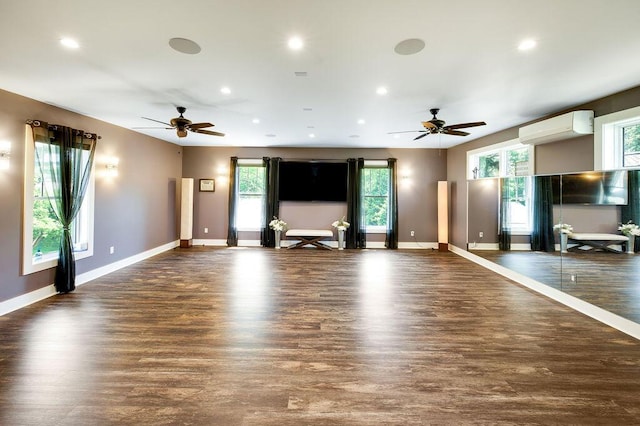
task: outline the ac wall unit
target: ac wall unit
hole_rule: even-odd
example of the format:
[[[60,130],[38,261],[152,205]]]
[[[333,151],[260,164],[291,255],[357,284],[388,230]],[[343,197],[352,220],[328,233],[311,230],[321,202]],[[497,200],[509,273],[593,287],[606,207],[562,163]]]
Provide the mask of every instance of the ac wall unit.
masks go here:
[[[534,145],[548,143],[594,133],[593,124],[594,112],[589,110],[579,110],[554,117],[519,128],[519,138],[521,143]]]

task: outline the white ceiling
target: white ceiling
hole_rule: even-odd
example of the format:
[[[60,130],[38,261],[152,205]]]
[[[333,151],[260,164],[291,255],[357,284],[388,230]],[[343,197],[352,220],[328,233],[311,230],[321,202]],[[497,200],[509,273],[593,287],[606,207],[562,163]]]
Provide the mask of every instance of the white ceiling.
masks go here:
[[[144,133],[182,145],[219,146],[412,147],[448,147],[640,84],[640,0],[449,0],[445,1],[419,0],[105,0],[100,2],[83,0],[3,0],[0,9],[0,88],[127,128],[155,125],[141,116],[166,121],[177,116],[175,105],[188,107],[185,116],[195,122],[209,121],[217,125],[212,130],[228,133],[225,138],[193,134],[179,140],[173,130],[139,130]],[[421,129],[420,121],[431,119],[428,110],[433,107],[442,108],[438,116],[449,124],[485,120],[488,126],[467,129],[472,135],[465,137],[431,135],[414,142],[412,132],[397,138],[387,132]],[[170,48],[167,41],[177,36],[196,41],[203,50],[197,55],[182,54]],[[401,56],[393,52],[396,44],[411,37],[425,40],[426,48],[418,54]],[[287,38],[298,34],[305,42],[304,49],[296,52],[287,48]],[[537,49],[525,52],[517,50],[518,43],[528,36],[537,40]],[[63,48],[58,41],[64,36],[76,38],[82,47],[74,51]],[[375,94],[378,86],[389,88],[386,96]],[[224,85],[233,91],[227,96],[219,91]],[[307,71],[308,77],[296,77],[294,72]]]

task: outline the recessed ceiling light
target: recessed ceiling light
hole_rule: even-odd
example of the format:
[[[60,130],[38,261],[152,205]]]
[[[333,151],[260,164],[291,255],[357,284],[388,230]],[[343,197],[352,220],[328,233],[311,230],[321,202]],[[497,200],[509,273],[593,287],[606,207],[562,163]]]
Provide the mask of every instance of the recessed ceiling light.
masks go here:
[[[65,38],[67,37],[60,39],[60,43],[64,46],[68,48],[75,49],[79,48],[79,44],[76,40],[69,38]]]
[[[533,39],[524,39],[526,40],[522,40],[518,46],[518,50],[524,51],[532,49],[537,46],[537,42]]]
[[[388,91],[386,87],[379,87],[376,89],[376,93],[379,95],[385,95],[389,92]]]
[[[231,89],[229,89],[229,88],[225,86],[226,87],[224,87],[220,89],[220,93],[227,95],[231,93]]]
[[[299,50],[303,48],[304,44],[303,40],[300,37],[296,36],[292,36],[288,41],[288,47],[292,50]]]
[[[201,51],[201,47],[195,42],[191,40],[184,38],[171,38],[169,42],[170,47],[177,51],[181,53],[190,54],[196,54]]]
[[[310,133],[309,136],[309,138],[315,138],[315,134],[314,133]]]
[[[305,107],[304,106],[303,111],[308,112],[312,111],[313,109],[309,107]]]
[[[367,122],[363,119],[359,119],[357,122],[358,124],[363,125]]]
[[[277,136],[274,134],[266,134],[265,136],[269,138],[273,138]]]
[[[293,73],[297,77],[306,77],[308,76],[308,72],[304,71],[297,71]]]
[[[260,122],[260,119],[258,118],[254,118],[252,121],[252,123],[257,124],[261,123]]]
[[[350,134],[349,138],[359,138],[359,135],[355,134],[351,135]]]
[[[313,129],[316,127],[314,126],[310,125],[306,127],[309,129]]]

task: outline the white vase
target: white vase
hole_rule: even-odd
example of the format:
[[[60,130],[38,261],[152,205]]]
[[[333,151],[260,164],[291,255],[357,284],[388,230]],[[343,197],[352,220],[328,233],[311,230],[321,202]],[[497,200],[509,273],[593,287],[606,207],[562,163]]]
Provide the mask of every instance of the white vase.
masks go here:
[[[564,233],[560,233],[560,239],[561,253],[567,253],[568,238],[568,234]]]
[[[280,249],[281,247],[281,231],[276,230],[274,231],[275,235],[275,249]]]
[[[627,253],[630,254],[634,254],[635,240],[635,236],[633,235],[628,235],[627,249]]]
[[[345,230],[338,230],[338,248],[339,250],[343,250],[344,248],[344,240]]]

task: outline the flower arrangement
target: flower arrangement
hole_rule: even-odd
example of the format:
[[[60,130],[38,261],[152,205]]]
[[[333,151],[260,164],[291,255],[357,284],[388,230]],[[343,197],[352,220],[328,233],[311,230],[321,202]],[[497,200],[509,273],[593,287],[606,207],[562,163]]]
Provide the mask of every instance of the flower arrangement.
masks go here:
[[[272,218],[274,219],[269,222],[269,226],[272,230],[277,231],[283,231],[287,228],[287,223],[280,219],[279,219],[275,216]]]
[[[569,234],[573,232],[573,228],[571,225],[563,223],[559,223],[559,224],[554,225],[553,229],[555,230],[553,231],[558,231],[561,233],[565,234]]]
[[[625,236],[629,237],[630,236],[640,236],[640,227],[632,222],[633,221],[630,221],[625,224],[621,224],[618,228],[618,230],[622,232]]]
[[[350,225],[350,223],[346,221],[344,215],[340,220],[334,221],[332,224],[333,227],[343,231],[347,229]]]

